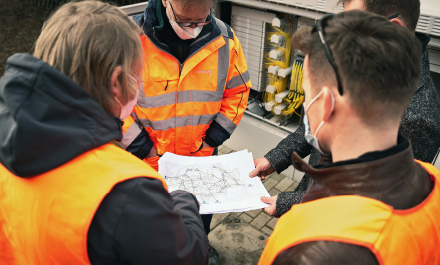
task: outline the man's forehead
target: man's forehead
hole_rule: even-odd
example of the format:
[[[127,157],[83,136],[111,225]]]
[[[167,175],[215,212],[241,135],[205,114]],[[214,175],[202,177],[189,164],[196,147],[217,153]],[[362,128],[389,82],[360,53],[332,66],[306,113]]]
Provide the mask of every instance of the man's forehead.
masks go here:
[[[210,11],[210,6],[207,6],[206,9],[203,5],[199,5],[189,6],[190,5],[184,6],[182,5],[181,1],[177,0],[171,0],[172,7],[173,7],[175,12],[178,13],[179,18],[186,20],[190,19],[197,20],[204,20],[209,13]]]
[[[344,7],[344,11],[357,10],[365,10],[364,1],[365,0],[351,0],[346,3]]]

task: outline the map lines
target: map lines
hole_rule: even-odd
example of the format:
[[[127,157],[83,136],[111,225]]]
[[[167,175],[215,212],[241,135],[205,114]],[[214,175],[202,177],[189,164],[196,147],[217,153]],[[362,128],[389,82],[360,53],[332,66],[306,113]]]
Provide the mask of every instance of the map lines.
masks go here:
[[[178,171],[178,172],[175,176],[169,177],[165,176],[168,185],[173,187],[173,189],[187,191],[196,195],[201,204],[215,203],[221,203],[221,197],[228,192],[228,189],[236,187],[243,187],[247,186],[240,178],[239,170],[235,168],[231,170],[227,170],[220,164],[215,164],[207,169],[203,170],[193,165],[186,166]]]

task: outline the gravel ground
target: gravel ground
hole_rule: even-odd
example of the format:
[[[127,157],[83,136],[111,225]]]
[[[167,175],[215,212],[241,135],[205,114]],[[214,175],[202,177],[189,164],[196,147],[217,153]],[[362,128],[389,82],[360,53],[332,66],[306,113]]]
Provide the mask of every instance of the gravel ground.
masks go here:
[[[40,7],[34,6],[27,1],[19,0],[0,0],[0,77],[4,74],[7,58],[16,53],[22,52],[27,53],[32,53],[33,46],[41,31],[44,22],[48,17],[52,11]]]

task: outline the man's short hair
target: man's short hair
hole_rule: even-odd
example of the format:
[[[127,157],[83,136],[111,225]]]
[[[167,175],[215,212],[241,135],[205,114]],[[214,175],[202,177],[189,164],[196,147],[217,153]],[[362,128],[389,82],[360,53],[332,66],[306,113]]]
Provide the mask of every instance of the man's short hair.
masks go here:
[[[202,10],[211,8],[212,4],[213,4],[213,0],[173,0],[175,1],[179,1],[181,4],[183,9],[186,10],[191,9],[198,8]]]
[[[343,89],[343,95],[348,96],[354,108],[367,124],[376,126],[378,121],[401,119],[405,110],[417,88],[421,69],[421,63],[420,56],[422,51],[420,42],[416,38],[408,29],[389,22],[386,18],[362,11],[356,10],[341,13],[329,18],[327,24],[324,28],[325,38],[338,68]],[[317,32],[311,33],[310,29],[303,29],[294,34],[292,41],[294,48],[298,49],[308,55],[308,69],[313,93],[318,93],[323,86],[332,86],[337,87],[336,74],[327,59],[319,36]]]
[[[403,21],[407,28],[413,31],[415,31],[419,19],[420,13],[420,0],[362,0],[365,10],[385,17],[389,17],[399,13],[399,18]],[[346,4],[354,0],[339,0],[339,3]]]

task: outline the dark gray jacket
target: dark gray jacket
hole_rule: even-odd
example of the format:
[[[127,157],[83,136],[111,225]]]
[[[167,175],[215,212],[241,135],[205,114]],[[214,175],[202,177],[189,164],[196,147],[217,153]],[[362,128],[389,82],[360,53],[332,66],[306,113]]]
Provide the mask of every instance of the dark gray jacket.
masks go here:
[[[8,59],[5,74],[0,80],[0,163],[18,177],[31,177],[52,170],[88,151],[118,139],[122,138],[121,121],[110,116],[82,87],[60,72],[42,61],[27,54],[17,54]],[[115,185],[102,201],[94,216],[88,231],[88,253],[91,264],[206,264],[208,256],[208,243],[199,213],[199,204],[194,196],[184,191],[177,191],[170,194],[166,191],[160,181],[140,176]]]
[[[423,50],[421,58],[422,68],[420,79],[419,86],[403,116],[400,128],[398,132],[412,141],[414,158],[426,162],[432,162],[440,146],[440,100],[435,86],[430,76],[429,63],[429,56],[427,46],[430,40],[428,36],[417,32],[416,35],[422,43]],[[280,173],[291,165],[291,156],[294,151],[303,158],[310,155],[309,162],[312,166],[325,163],[325,158],[319,156],[319,152],[305,141],[303,124],[294,132],[279,143],[277,147],[268,152],[265,156],[278,173]],[[276,204],[276,212],[280,216],[289,210],[295,204],[299,203],[303,195],[307,190],[310,180],[309,176],[305,175],[294,192],[283,192],[279,194]]]

